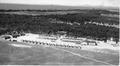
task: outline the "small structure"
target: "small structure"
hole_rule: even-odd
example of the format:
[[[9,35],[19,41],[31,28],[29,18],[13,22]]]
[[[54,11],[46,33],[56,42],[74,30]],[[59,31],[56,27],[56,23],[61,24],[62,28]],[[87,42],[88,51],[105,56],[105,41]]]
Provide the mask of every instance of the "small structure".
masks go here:
[[[16,38],[12,38],[11,41],[17,42],[17,39]]]
[[[107,40],[107,43],[110,44],[116,44],[116,42],[112,40],[115,40],[113,38],[109,38],[111,39]]]
[[[87,45],[92,46],[97,46],[97,43],[94,41],[85,41],[80,44],[82,45],[86,45],[89,46]]]
[[[0,37],[6,40],[11,40],[9,39],[14,38],[10,35],[3,35]]]
[[[13,36],[13,38],[16,38],[20,36],[19,34],[15,34],[11,36]]]
[[[59,31],[58,30],[57,35],[66,35],[67,32],[65,31]]]
[[[87,45],[93,46],[97,46],[97,43],[93,41],[91,41],[87,43],[89,44]]]
[[[85,45],[84,46],[88,45],[87,42],[82,42],[81,45]]]

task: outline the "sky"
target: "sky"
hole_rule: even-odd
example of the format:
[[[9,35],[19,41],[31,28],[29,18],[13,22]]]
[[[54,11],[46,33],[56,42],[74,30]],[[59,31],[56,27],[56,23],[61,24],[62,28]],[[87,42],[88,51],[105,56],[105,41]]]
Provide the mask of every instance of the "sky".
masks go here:
[[[118,7],[120,3],[119,0],[0,0],[0,3],[9,3],[22,4],[31,4],[44,5],[59,5],[72,6],[108,6],[112,7],[110,6],[114,7]]]

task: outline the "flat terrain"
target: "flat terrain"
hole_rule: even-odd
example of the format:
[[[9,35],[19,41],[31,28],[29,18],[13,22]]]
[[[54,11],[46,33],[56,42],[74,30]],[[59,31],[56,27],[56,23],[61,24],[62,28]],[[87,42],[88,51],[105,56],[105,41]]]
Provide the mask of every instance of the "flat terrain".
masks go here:
[[[18,65],[29,65],[33,64],[38,65],[38,64],[45,65],[51,64],[52,65],[106,65],[104,66],[109,65],[109,66],[112,65],[118,65],[119,63],[119,57],[118,52],[114,52],[114,54],[111,53],[107,54],[103,53],[95,52],[84,50],[69,48],[52,47],[42,46],[43,45],[38,46],[30,47],[32,48],[28,47],[15,47],[10,44],[22,44],[24,43],[12,42],[1,40],[0,41],[0,64],[11,65],[11,64],[13,65],[17,64]],[[107,50],[105,51],[109,51],[111,50]]]

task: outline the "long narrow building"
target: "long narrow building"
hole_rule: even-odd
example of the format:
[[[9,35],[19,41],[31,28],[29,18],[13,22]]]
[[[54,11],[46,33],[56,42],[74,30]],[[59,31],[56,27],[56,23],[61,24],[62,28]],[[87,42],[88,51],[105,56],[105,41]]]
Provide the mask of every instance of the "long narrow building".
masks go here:
[[[62,37],[60,37],[56,39],[56,37],[44,36],[40,37],[40,35],[36,34],[29,34],[31,33],[27,34],[24,36],[17,37],[16,39],[18,42],[22,42],[31,44],[36,45],[37,44],[44,45],[55,46],[66,47],[79,48],[81,49],[81,46],[77,44],[70,42],[65,42],[61,41]],[[52,40],[55,39],[54,41]]]

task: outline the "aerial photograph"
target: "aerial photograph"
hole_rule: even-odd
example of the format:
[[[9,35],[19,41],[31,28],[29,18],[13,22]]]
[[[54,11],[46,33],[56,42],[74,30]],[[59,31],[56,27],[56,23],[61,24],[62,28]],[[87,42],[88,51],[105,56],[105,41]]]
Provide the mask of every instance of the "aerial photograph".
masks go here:
[[[119,0],[0,0],[0,65],[30,65],[61,66],[120,66],[120,61],[119,55],[120,48],[119,28],[120,30],[119,23],[119,4],[120,4]]]

